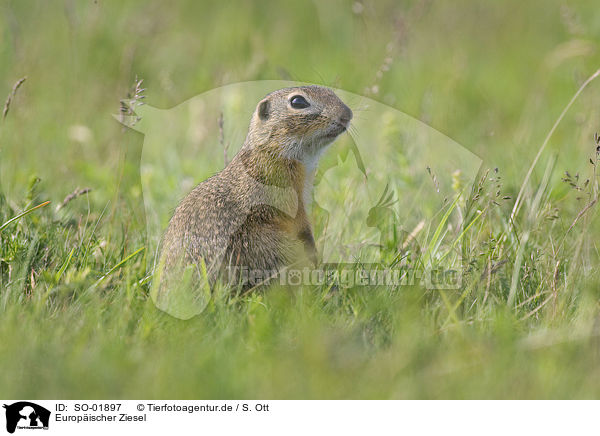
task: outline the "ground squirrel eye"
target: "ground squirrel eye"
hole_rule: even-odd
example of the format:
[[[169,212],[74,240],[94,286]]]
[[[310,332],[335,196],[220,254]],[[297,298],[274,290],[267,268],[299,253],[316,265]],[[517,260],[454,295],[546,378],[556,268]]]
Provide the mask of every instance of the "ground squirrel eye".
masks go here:
[[[299,95],[295,95],[297,96],[293,96],[290,100],[291,107],[295,109],[303,109],[309,107],[310,105],[305,98]]]

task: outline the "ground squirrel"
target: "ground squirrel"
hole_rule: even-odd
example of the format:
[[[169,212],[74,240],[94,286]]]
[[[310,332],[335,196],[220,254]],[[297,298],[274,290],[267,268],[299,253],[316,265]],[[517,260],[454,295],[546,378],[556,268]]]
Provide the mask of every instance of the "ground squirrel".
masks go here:
[[[276,271],[284,266],[296,264],[303,258],[316,262],[316,248],[306,208],[310,201],[314,176],[319,158],[328,145],[349,127],[353,112],[329,89],[317,85],[281,89],[270,94],[259,102],[253,114],[244,144],[229,164],[220,172],[196,186],[177,207],[162,240],[161,267],[165,277],[181,278],[180,267],[192,265],[206,267],[209,277],[215,277],[227,267],[241,267],[251,271]]]

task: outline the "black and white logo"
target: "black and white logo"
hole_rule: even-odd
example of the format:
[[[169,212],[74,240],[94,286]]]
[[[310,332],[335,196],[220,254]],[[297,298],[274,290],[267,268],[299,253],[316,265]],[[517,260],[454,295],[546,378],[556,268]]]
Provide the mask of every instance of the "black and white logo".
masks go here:
[[[21,401],[8,405],[2,405],[6,410],[6,430],[10,433],[14,433],[16,429],[48,429],[51,412],[43,407],[31,402]]]

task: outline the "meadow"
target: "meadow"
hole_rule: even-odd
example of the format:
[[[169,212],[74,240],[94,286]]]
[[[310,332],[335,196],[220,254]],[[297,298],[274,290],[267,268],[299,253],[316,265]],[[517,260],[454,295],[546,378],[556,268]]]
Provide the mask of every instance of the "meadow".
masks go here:
[[[0,396],[18,399],[174,398],[357,399],[599,398],[600,394],[600,306],[598,180],[600,116],[600,11],[594,1],[502,2],[369,1],[277,2],[124,2],[86,1],[24,2],[5,0],[0,5],[0,234]],[[202,313],[186,321],[157,310],[151,299],[153,244],[147,237],[147,196],[141,175],[144,135],[116,122],[122,100],[144,94],[147,106],[169,109],[197,95],[228,84],[263,80],[284,80],[320,84],[370,98],[416,119],[480,158],[483,163],[461,208],[459,224],[440,221],[447,247],[460,246],[463,280],[459,289],[431,289],[418,285],[333,288],[326,286],[276,287],[242,296],[215,294]],[[414,190],[402,171],[411,171],[411,153],[390,153],[397,197],[410,201]],[[192,165],[167,175],[192,186],[224,162],[214,160],[194,174]],[[223,158],[216,113],[207,140],[216,147],[215,159]],[[435,247],[436,228],[420,233],[422,247]],[[402,255],[400,246],[387,247],[386,260]],[[176,155],[176,144],[165,143],[165,149]],[[155,198],[177,198],[161,191]],[[236,124],[225,116],[226,130]],[[440,218],[452,205],[438,210]]]

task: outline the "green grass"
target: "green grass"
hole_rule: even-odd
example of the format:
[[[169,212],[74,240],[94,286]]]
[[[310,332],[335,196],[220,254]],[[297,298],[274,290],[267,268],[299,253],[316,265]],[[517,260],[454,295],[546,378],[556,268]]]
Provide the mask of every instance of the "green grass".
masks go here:
[[[594,1],[505,2],[482,5],[467,0],[451,3],[367,1],[361,15],[353,13],[352,2],[335,1],[295,4],[239,2],[235,5],[182,1],[172,5],[159,2],[5,2],[0,5],[0,95],[9,95],[14,84],[26,75],[0,125],[0,393],[7,398],[592,398],[600,397],[600,298],[597,154],[593,133],[600,130],[600,78],[587,85],[552,133],[528,181],[527,172],[558,117],[588,77],[600,68],[600,13]],[[484,165],[470,201],[459,205],[464,218],[463,228],[429,228],[426,255],[435,258],[441,233],[462,250],[465,267],[463,284],[460,290],[435,291],[414,286],[341,289],[331,293],[327,287],[275,288],[240,298],[215,297],[201,315],[184,322],[155,309],[150,298],[151,279],[145,266],[153,261],[148,245],[139,168],[143,136],[123,128],[111,118],[137,76],[144,79],[148,104],[166,109],[198,94],[229,83],[268,79],[289,79],[329,85],[381,101],[429,124],[483,158]],[[57,208],[68,194],[87,186],[92,189]],[[521,207],[513,222],[510,216],[522,185]]]

